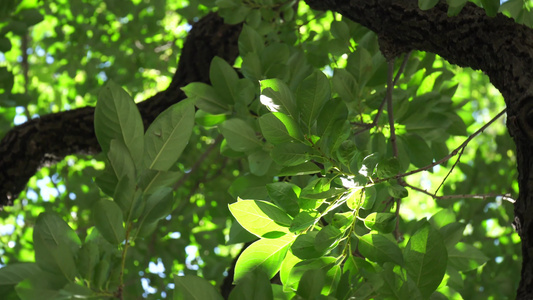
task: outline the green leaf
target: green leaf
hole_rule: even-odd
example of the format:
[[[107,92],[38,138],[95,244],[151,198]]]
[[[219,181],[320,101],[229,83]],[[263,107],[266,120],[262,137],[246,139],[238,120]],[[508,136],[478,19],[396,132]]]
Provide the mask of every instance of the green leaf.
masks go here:
[[[448,256],[449,264],[459,271],[469,271],[475,269],[479,267],[488,261],[488,259],[486,255],[478,249],[472,245],[460,242],[453,247],[448,248]]]
[[[253,200],[239,200],[239,201],[228,206],[232,214],[241,225],[244,228],[256,236],[261,237],[277,234],[284,234],[289,232],[289,226],[291,225],[292,219],[288,214],[273,204],[265,201]]]
[[[167,172],[160,171],[150,170],[144,169],[140,176],[138,185],[142,189],[144,194],[151,194],[158,191],[161,187],[169,187],[175,184],[178,180],[181,174],[179,172],[165,171]]]
[[[32,300],[36,299],[43,300],[48,300],[65,299],[60,297],[60,289],[68,283],[67,279],[58,275],[38,269],[36,273],[28,278],[20,282],[14,287],[17,295],[15,299],[26,300]],[[12,299],[11,297],[6,299]]]
[[[252,244],[242,252],[237,261],[235,268],[234,281],[238,283],[246,274],[256,269],[259,269],[266,273],[269,278],[271,278],[278,272],[289,247],[294,240],[294,236],[288,234],[276,239],[260,239]]]
[[[3,266],[0,270],[0,286],[5,285],[14,285],[30,277],[35,274],[39,271],[39,266],[35,263],[14,263]]]
[[[342,230],[346,229],[348,225],[351,225],[354,219],[354,213],[350,211],[348,212],[340,213],[336,213],[334,214],[332,219],[331,224],[341,230]]]
[[[206,279],[193,275],[182,276],[174,275],[174,284],[175,284],[173,296],[173,300],[219,300],[223,299],[215,287],[209,283]]]
[[[408,196],[408,192],[406,188],[402,186],[397,183],[393,182],[394,183],[387,183],[387,191],[391,197],[396,198],[404,198]]]
[[[5,53],[9,51],[12,47],[11,40],[5,37],[0,37],[0,52],[4,52]],[[4,80],[3,77],[2,79]],[[11,90],[10,88],[9,90]]]
[[[271,284],[269,279],[266,273],[259,269],[255,269],[255,270],[249,273],[241,279],[234,289],[231,292],[228,299],[231,300],[253,299],[256,300],[269,300],[274,298]]]
[[[388,159],[377,164],[377,176],[380,178],[389,178],[394,176],[398,174],[400,170],[400,164],[397,158],[392,157]],[[363,164],[364,166],[364,161]]]
[[[20,11],[19,11],[15,18],[18,18],[25,23],[29,27],[39,23],[44,20],[44,16],[40,13],[38,9],[25,9]]]
[[[284,82],[279,79],[269,79],[260,81],[261,89],[261,95],[260,99],[261,103],[267,107],[271,112],[280,112],[293,118],[294,119],[298,117],[298,109],[293,95],[288,86]]]
[[[219,126],[221,132],[227,141],[230,148],[236,151],[240,152],[251,151],[256,149],[262,146],[261,141],[257,137],[254,131],[251,126],[244,121],[240,119],[230,119],[225,122]]]
[[[222,101],[217,94],[212,86],[199,82],[195,82],[187,84],[187,86],[180,88],[185,92],[186,96],[192,100],[198,108],[207,112],[211,114],[225,114],[231,111],[230,106]]]
[[[291,288],[294,289],[298,289],[299,284],[302,277],[305,272],[309,270],[322,270],[326,271],[326,277],[327,277],[325,286],[323,287],[322,291],[329,290],[331,286],[328,282],[333,282],[336,271],[335,268],[333,274],[329,272],[332,269],[336,259],[335,257],[324,256],[319,258],[311,259],[299,262],[291,269],[288,277],[284,283],[284,288],[287,289]]]
[[[363,203],[361,206],[362,209],[369,210],[374,206],[377,196],[377,192],[375,186],[369,186],[364,188],[364,196],[365,198]]]
[[[354,75],[356,81],[359,83],[358,88],[361,90],[366,84],[369,78],[369,74],[371,74],[374,72],[374,68],[373,64],[372,57],[368,50],[363,47],[358,47],[356,51],[349,55],[347,65],[347,69],[350,73]]]
[[[250,233],[242,227],[239,223],[234,221],[231,226],[228,240],[225,245],[229,245],[241,243],[246,243],[257,240],[257,236],[254,235]]]
[[[210,114],[202,110],[197,110],[196,114],[195,115],[195,122],[199,125],[206,127],[212,127],[217,125],[223,122],[227,119],[227,115],[225,114]]]
[[[117,178],[121,178],[125,176],[132,178],[136,178],[135,164],[127,149],[123,143],[119,140],[113,139],[110,143],[110,148],[107,154],[109,160],[116,177]]]
[[[336,38],[348,41],[351,37],[348,25],[343,21],[333,21],[331,24],[331,34]]]
[[[210,75],[209,75],[212,86],[219,97],[226,104],[230,105],[235,103],[236,95],[234,95],[234,91],[236,86],[239,79],[237,74],[235,70],[223,59],[217,56],[215,56],[211,62],[210,69]]]
[[[330,98],[330,86],[327,78],[321,71],[316,71],[304,80],[297,89],[296,98],[298,110],[300,114],[300,118],[308,130],[309,131],[316,120],[322,109],[322,108]]]
[[[35,260],[40,269],[58,275],[60,275],[69,280],[73,280],[77,272],[74,258],[81,246],[81,242],[76,234],[60,216],[55,213],[46,212],[40,214],[36,221],[33,232],[33,240],[35,252]]]
[[[240,33],[238,43],[239,52],[241,56],[248,54],[249,52],[260,53],[264,48],[264,42],[262,37],[251,27],[246,24],[244,24]]]
[[[279,207],[286,211],[289,215],[294,216],[298,214],[300,209],[298,203],[298,198],[301,192],[301,188],[293,184],[286,182],[278,182],[274,183],[271,183],[266,186],[270,199]]]
[[[96,176],[95,181],[98,186],[103,192],[111,197],[113,197],[117,185],[119,181],[111,164],[106,164],[106,165],[103,171],[102,171]]]
[[[369,260],[382,264],[386,262],[392,262],[398,265],[403,265],[403,257],[401,251],[396,242],[382,234],[369,233],[359,238],[358,248],[362,255]]]
[[[159,221],[161,219],[167,216],[171,213],[174,202],[174,198],[173,196],[172,189],[167,187],[168,188],[161,188],[156,192],[147,197],[145,207],[143,213],[143,225],[144,225]]]
[[[241,52],[242,60],[241,71],[245,78],[256,81],[260,81],[263,77],[263,72],[261,62],[258,54],[254,52],[251,52],[244,55],[243,56]]]
[[[455,213],[452,209],[448,208],[446,209],[442,209],[431,217],[428,221],[437,228],[440,228],[445,226],[456,221],[456,215]]]
[[[319,295],[320,295],[326,279],[325,272],[323,269],[311,269],[306,271],[302,276],[299,283],[297,293],[300,296],[304,299],[315,299]]]
[[[323,252],[319,252],[315,247],[315,239],[317,235],[318,231],[309,231],[309,232],[299,235],[291,246],[291,251],[294,255],[303,260],[321,257],[323,254]]]
[[[488,16],[494,17],[498,12],[500,5],[500,0],[481,0],[481,2]]]
[[[312,211],[302,211],[293,219],[289,230],[292,232],[299,232],[307,229],[315,224],[320,216],[318,212]]]
[[[100,260],[100,255],[98,245],[95,241],[86,241],[81,248],[78,254],[76,264],[81,275],[84,279],[89,280],[93,279],[95,269]]]
[[[425,141],[419,135],[415,134],[408,134],[400,137],[405,143],[409,157],[409,160],[417,167],[421,168],[427,166],[433,162],[433,153]]]
[[[142,161],[144,146],[143,138],[144,134],[144,128],[141,116],[137,107],[130,95],[119,86],[112,81],[109,81],[100,92],[96,106],[94,120],[95,131],[98,141],[102,148],[103,152],[107,153],[110,149],[111,145],[111,141],[115,139],[125,145],[137,166]]]
[[[173,105],[158,116],[155,120],[149,127],[144,137],[145,148],[144,163],[145,167],[155,170],[164,171],[168,171],[176,162],[182,153],[188,142],[192,133],[194,122],[194,104],[190,101],[186,100]]]
[[[289,249],[283,261],[279,272],[280,278],[281,281],[284,287],[288,287],[287,284],[290,277],[290,273],[291,271],[297,263],[301,262],[302,260],[293,254],[291,250]],[[284,288],[284,290],[288,290],[288,288]]]
[[[278,176],[289,176],[308,175],[313,174],[320,173],[322,169],[315,164],[311,162],[307,162],[302,164],[294,166],[285,167],[281,169],[281,170],[278,174]]]
[[[445,245],[446,245],[447,249],[449,249],[454,246],[462,239],[464,230],[465,230],[467,224],[458,222],[454,222],[446,225],[444,227],[440,228],[440,232],[443,237]]]
[[[312,151],[312,148],[303,144],[297,143],[285,143],[274,146],[270,154],[273,160],[277,163],[283,166],[294,166],[299,165],[309,160],[309,155]]]
[[[315,249],[320,252],[323,253],[332,249],[338,244],[340,239],[343,235],[342,231],[333,225],[327,225],[319,231],[315,239]]]
[[[418,0],[418,5],[421,10],[427,10],[432,8],[440,1],[438,0]]]
[[[105,239],[112,244],[118,244],[125,240],[125,229],[123,225],[123,215],[121,210],[119,206],[113,201],[101,199],[94,204],[92,212],[92,217],[94,221],[96,227]]]
[[[127,220],[132,220],[137,216],[133,216],[135,209],[141,204],[137,196],[136,191],[136,186],[134,181],[128,176],[123,176],[119,181],[116,187],[116,190],[113,197],[115,202],[118,204]]]
[[[407,273],[418,287],[423,297],[426,298],[432,294],[440,284],[446,271],[448,256],[444,242],[438,230],[434,229],[429,222],[424,221],[420,228],[413,235],[408,242],[404,251],[404,260]]]
[[[248,155],[248,160],[250,171],[253,175],[262,176],[266,174],[270,167],[272,163],[272,160],[270,156],[269,152],[262,150],[258,150]]]
[[[267,141],[275,145],[283,143],[286,143],[297,140],[303,140],[303,137],[296,122],[293,119],[282,113],[275,112],[273,113],[269,113],[264,115],[259,118],[259,122],[261,129],[263,135]]]
[[[364,219],[364,223],[366,227],[372,230],[376,230],[383,233],[389,233],[394,230],[395,226],[396,215],[392,213],[377,213],[375,212],[370,214]]]
[[[334,91],[347,103],[355,102],[359,99],[357,97],[359,92],[358,89],[358,85],[356,80],[354,76],[350,73],[344,69],[336,69],[332,78],[332,83]]]

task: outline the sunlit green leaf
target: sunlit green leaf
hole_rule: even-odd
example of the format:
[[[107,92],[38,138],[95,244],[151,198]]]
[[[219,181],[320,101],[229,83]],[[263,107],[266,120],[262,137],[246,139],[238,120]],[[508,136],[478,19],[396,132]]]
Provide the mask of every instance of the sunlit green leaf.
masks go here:
[[[405,268],[407,269],[407,273],[413,280],[418,287],[423,296],[427,297],[433,293],[440,284],[446,271],[448,256],[442,237],[439,232],[435,229],[426,220],[410,239],[406,246],[404,253]]]
[[[296,101],[292,93],[284,82],[278,79],[268,79],[260,81],[261,87],[261,103],[267,107],[271,112],[280,112],[285,114],[295,119],[298,116],[297,111]]]
[[[237,220],[245,229],[259,237],[262,237],[269,234],[271,235],[275,233],[285,234],[289,232],[289,227],[291,223],[292,219],[288,214],[273,204],[265,201],[251,200],[241,200],[229,205],[230,211]]]
[[[285,143],[297,140],[303,140],[303,137],[296,122],[291,118],[283,114],[284,113],[275,112],[273,113],[265,114],[259,118],[259,124],[260,124],[262,133],[266,140],[271,143],[276,145],[277,144]]]
[[[392,262],[399,265],[403,265],[403,257],[400,249],[396,243],[388,237],[382,234],[369,233],[359,238],[358,248],[362,255],[364,255],[368,260],[376,262],[381,264],[385,262]]]
[[[261,239],[255,242],[242,252],[237,261],[235,269],[234,281],[237,282],[248,273],[256,269],[259,269],[266,273],[269,278],[272,278],[279,270],[290,245],[294,240],[294,236],[288,234],[276,239]]]

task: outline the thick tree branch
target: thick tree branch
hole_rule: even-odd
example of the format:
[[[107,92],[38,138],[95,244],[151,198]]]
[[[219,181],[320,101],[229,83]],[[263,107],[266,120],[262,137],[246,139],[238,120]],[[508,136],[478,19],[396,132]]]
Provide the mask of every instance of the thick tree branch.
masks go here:
[[[492,83],[503,95],[507,105],[508,125],[509,132],[514,138],[517,148],[518,179],[520,192],[515,205],[515,225],[522,241],[523,264],[517,299],[533,299],[533,30],[517,23],[501,14],[494,17],[488,17],[483,9],[469,2],[456,17],[448,17],[446,1],[441,0],[435,8],[425,11],[418,9],[416,0],[304,0],[314,9],[335,11],[377,33],[382,53],[389,59],[412,50],[420,50],[435,53],[457,65],[481,70],[488,75]]]
[[[15,127],[7,133],[0,143],[0,207],[7,205],[12,205],[13,201],[24,188],[28,181],[43,164],[56,162],[70,154],[85,154],[98,153],[100,149],[94,133],[93,117],[94,107],[85,107],[79,109],[42,116]],[[160,113],[171,105],[184,99],[185,95],[180,88],[194,81],[209,82],[209,66],[213,56],[220,56],[232,64],[238,53],[237,41],[241,26],[225,25],[222,19],[215,14],[209,14],[194,25],[188,36],[181,53],[179,65],[169,87],[165,90],[138,104],[146,128]]]

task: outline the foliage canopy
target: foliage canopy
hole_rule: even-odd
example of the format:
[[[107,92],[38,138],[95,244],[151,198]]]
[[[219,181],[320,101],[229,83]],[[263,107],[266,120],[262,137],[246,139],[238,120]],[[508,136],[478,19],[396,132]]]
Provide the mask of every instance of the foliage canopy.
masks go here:
[[[511,226],[514,216],[510,200],[517,194],[515,146],[504,128],[504,99],[481,72],[455,66],[434,54],[416,50],[389,61],[382,55],[376,34],[336,13],[311,10],[303,1],[271,0],[111,1],[23,1],[6,1],[0,4],[0,131],[3,135],[14,126],[39,116],[94,105],[94,131],[102,152],[86,155],[78,153],[38,171],[13,205],[0,213],[0,293],[7,299],[135,298],[214,299],[320,299],[501,299],[514,298],[520,277],[520,239]],[[233,62],[216,55],[210,62],[206,82],[191,82],[181,88],[187,97],[166,109],[147,125],[137,103],[168,87],[179,59],[189,59],[182,50],[187,34],[213,10],[229,25],[244,23],[235,45],[240,55]],[[529,2],[513,0],[504,2],[476,1],[490,17],[501,11],[524,25],[533,26]],[[467,0],[449,1],[449,16],[457,15]],[[418,0],[420,9],[432,9],[439,1]],[[232,279],[237,285],[229,294]]]

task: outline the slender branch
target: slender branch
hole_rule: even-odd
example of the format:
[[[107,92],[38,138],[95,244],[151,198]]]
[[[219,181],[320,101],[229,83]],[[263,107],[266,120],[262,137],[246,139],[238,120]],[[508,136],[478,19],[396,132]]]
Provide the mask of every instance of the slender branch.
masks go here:
[[[388,65],[387,88],[386,96],[387,102],[387,108],[388,118],[390,129],[390,139],[393,151],[394,158],[398,158],[398,149],[396,141],[397,139],[395,131],[395,125],[393,111],[392,97],[393,85],[393,81],[392,77],[394,66],[394,61],[387,61]]]
[[[375,181],[372,182],[377,183],[384,182],[393,179],[397,179],[405,177],[424,171],[428,170],[447,161],[451,158],[458,154],[460,150],[466,147],[471,140],[482,132],[495,121],[499,118],[506,113],[506,109],[504,109],[487,123],[470,136],[458,147],[449,154],[441,159],[430,164],[424,167],[417,169],[401,174],[396,175],[391,177],[373,180]]]
[[[464,151],[465,148],[462,148],[458,155],[458,156],[455,162],[450,169],[447,174],[441,182],[439,186],[437,188],[434,193],[436,195],[439,190],[443,185],[444,183],[457,165],[460,161],[461,156],[463,155]]]
[[[385,96],[382,101],[375,117],[374,118],[372,123],[364,124],[358,124],[359,126],[363,126],[365,127],[355,132],[354,135],[358,135],[373,128],[377,126],[380,117],[383,111],[385,104],[387,100],[387,96]],[[404,70],[406,66],[412,52],[411,51],[406,54],[402,63],[393,81],[393,86],[396,85],[396,84]]]
[[[453,199],[470,198],[477,199],[481,199],[485,200],[487,198],[498,197],[502,197],[502,199],[507,201],[511,203],[515,203],[516,201],[510,193],[502,194],[493,193],[483,194],[463,194],[451,195],[437,196],[433,193],[429,192],[428,191],[412,185],[405,182],[403,182],[403,186],[407,187],[413,190],[415,190],[431,197],[436,200]]]
[[[222,142],[223,138],[223,137],[220,133],[215,139],[214,143],[209,146],[195,162],[193,165],[190,169],[190,171],[184,174],[173,187],[174,190],[176,190],[185,182],[186,182],[190,175],[194,173],[205,160],[218,145]]]

